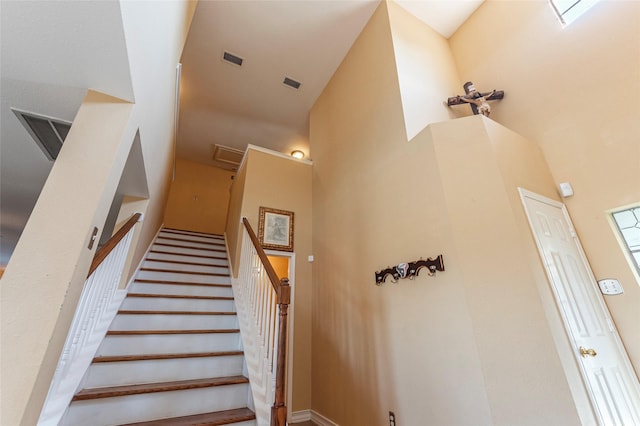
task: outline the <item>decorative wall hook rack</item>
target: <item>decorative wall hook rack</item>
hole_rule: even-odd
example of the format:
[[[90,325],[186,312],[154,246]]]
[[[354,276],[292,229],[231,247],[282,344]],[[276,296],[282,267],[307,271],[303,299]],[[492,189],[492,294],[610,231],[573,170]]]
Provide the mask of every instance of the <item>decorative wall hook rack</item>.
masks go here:
[[[376,285],[380,286],[385,282],[388,275],[392,276],[391,282],[396,284],[400,278],[407,278],[412,280],[417,276],[422,268],[427,268],[429,277],[430,276],[434,275],[436,271],[445,271],[442,254],[435,259],[429,258],[426,261],[421,258],[417,261],[406,263],[401,263],[393,267],[388,267],[380,271],[375,272]]]

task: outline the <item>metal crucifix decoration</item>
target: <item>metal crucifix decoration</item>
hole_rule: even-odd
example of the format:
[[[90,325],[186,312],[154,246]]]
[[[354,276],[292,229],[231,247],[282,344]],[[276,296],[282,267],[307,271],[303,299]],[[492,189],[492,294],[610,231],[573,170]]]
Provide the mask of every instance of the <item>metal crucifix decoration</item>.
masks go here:
[[[489,116],[491,109],[487,101],[503,99],[504,95],[504,91],[498,91],[494,90],[490,92],[478,92],[472,82],[468,82],[464,84],[465,96],[448,97],[447,106],[460,105],[467,102],[471,107],[472,110],[475,115],[480,114],[487,116]]]

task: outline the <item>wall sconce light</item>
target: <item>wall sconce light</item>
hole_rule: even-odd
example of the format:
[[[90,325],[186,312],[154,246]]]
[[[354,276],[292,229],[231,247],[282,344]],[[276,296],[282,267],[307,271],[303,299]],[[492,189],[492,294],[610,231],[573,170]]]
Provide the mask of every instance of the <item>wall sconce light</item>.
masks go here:
[[[291,152],[291,156],[297,159],[304,159],[305,155],[301,150],[295,150]]]

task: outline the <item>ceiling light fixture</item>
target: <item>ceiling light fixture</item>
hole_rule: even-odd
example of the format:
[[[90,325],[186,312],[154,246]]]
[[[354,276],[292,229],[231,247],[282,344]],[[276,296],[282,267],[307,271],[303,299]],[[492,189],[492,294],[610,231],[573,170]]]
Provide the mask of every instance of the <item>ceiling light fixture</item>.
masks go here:
[[[299,150],[295,150],[291,152],[291,156],[297,159],[304,159],[305,155],[304,152],[303,152]]]

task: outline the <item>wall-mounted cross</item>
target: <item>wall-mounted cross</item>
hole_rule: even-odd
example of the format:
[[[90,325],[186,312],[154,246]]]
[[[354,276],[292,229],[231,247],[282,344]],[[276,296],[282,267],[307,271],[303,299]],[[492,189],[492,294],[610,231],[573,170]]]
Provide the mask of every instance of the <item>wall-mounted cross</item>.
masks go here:
[[[463,85],[466,94],[462,96],[449,97],[447,103],[448,106],[457,105],[468,103],[471,107],[472,110],[475,115],[480,114],[487,116],[489,116],[491,109],[487,101],[503,99],[504,95],[504,91],[498,91],[494,90],[490,92],[478,92],[472,82],[468,82]]]

